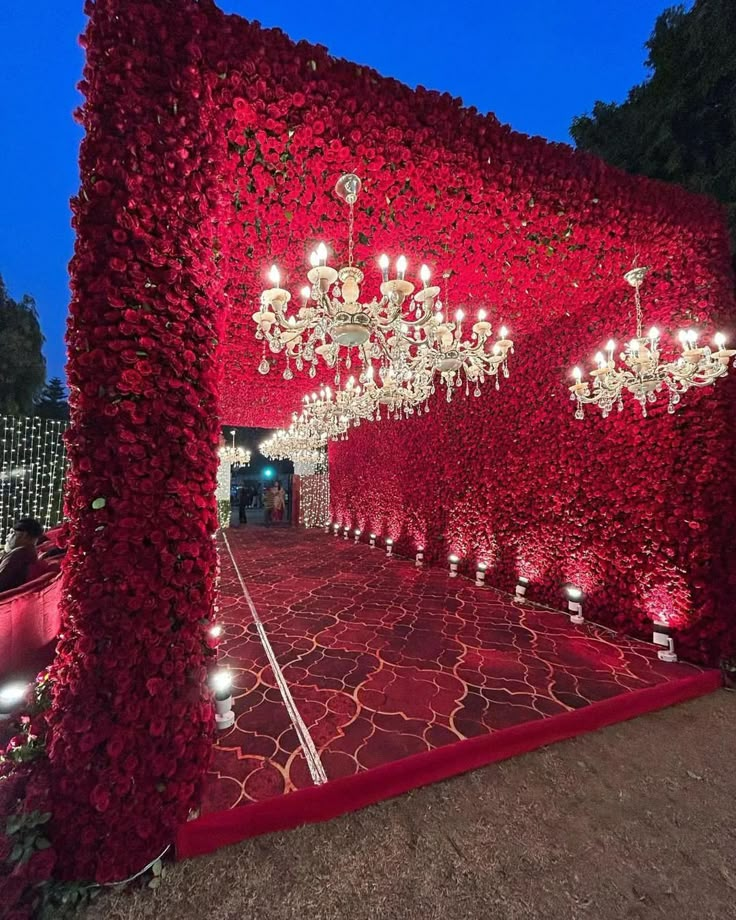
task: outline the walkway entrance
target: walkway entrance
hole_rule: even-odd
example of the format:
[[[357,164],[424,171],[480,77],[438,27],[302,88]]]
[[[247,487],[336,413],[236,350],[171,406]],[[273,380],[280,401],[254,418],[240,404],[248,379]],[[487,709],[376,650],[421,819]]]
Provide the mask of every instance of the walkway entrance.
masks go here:
[[[565,615],[529,604],[520,604],[490,588],[477,588],[466,579],[451,579],[440,569],[416,569],[412,562],[318,532],[245,527],[221,537],[220,619],[225,628],[219,664],[234,671],[236,726],[219,736],[204,793],[201,817],[179,829],[179,854],[193,855],[251,835],[334,816],[448,776],[716,689],[721,675],[686,664],[663,664],[652,645],[614,635],[592,623],[574,627]]]

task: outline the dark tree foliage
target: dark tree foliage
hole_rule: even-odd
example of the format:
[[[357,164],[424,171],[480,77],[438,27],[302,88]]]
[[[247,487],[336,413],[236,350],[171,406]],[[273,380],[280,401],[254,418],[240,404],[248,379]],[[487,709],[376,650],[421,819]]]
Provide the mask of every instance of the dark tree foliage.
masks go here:
[[[577,145],[630,172],[678,183],[693,191],[712,195],[727,207],[732,244],[736,243],[736,0],[698,0],[689,12],[679,5],[661,13],[647,43],[648,57],[646,63],[652,74],[645,82],[634,87],[623,104],[596,102],[591,116],[578,116],[572,122],[571,133]]]
[[[9,295],[3,281],[0,276],[0,414],[15,415],[30,415],[34,407],[34,402],[45,382],[46,366],[42,351],[44,340],[40,327],[34,299],[26,294],[20,301],[13,300]]]
[[[36,403],[35,410],[35,415],[50,419],[63,420],[69,420],[69,409],[64,385],[61,379],[57,377],[52,377],[41,393]]]

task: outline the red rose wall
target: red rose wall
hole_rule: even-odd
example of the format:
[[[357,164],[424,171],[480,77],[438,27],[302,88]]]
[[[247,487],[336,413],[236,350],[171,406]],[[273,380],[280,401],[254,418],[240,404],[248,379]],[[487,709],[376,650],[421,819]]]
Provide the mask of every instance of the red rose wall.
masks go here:
[[[734,650],[734,519],[733,380],[688,399],[673,418],[660,410],[644,421],[632,406],[607,421],[575,422],[567,391],[569,367],[586,361],[611,334],[620,341],[634,332],[632,298],[621,277],[635,260],[654,269],[644,292],[647,320],[668,331],[689,323],[710,336],[716,323],[736,335],[725,229],[717,206],[677,189],[625,176],[590,157],[520,135],[444,95],[408,87],[222,12],[207,0],[99,0],[89,4],[81,188],[74,205],[77,234],[69,340],[69,377],[72,390],[70,548],[51,744],[57,840],[74,842],[65,855],[65,872],[104,880],[138,870],[186,816],[207,761],[212,721],[206,691],[205,622],[213,615],[217,391],[224,424],[283,425],[304,395],[332,375],[283,381],[280,355],[267,377],[256,372],[262,356],[252,320],[269,265],[276,261],[294,293],[304,284],[308,252],[320,238],[346,256],[346,214],[331,190],[342,171],[355,170],[365,181],[356,216],[357,260],[365,266],[367,296],[378,290],[377,254],[408,255],[411,275],[426,261],[436,274],[450,269],[449,302],[471,314],[481,306],[511,329],[517,345],[509,378],[477,398],[436,399],[425,418],[365,426],[330,451],[334,518],[392,535],[407,552],[421,542],[436,562],[454,550],[466,560],[489,562],[491,582],[510,588],[519,572],[531,578],[530,596],[559,604],[561,582],[576,581],[586,590],[586,614],[632,631],[647,632],[653,615],[669,617],[690,656],[711,660]]]

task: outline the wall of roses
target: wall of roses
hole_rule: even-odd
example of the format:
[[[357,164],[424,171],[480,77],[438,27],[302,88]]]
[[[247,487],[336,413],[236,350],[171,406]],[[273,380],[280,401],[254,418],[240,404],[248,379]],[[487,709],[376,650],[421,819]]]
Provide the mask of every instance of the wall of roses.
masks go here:
[[[365,180],[356,215],[356,258],[366,269],[366,294],[378,287],[377,253],[407,254],[412,272],[425,260],[436,273],[451,269],[449,301],[471,313],[481,305],[511,328],[518,348],[502,392],[436,404],[424,419],[365,427],[331,450],[332,511],[336,518],[391,534],[406,548],[421,538],[435,560],[451,551],[490,562],[493,582],[508,587],[522,569],[535,581],[532,596],[557,599],[560,579],[575,577],[590,594],[587,613],[637,631],[655,607],[670,614],[693,656],[710,659],[734,646],[734,627],[727,602],[734,588],[733,382],[690,401],[677,415],[640,421],[631,409],[608,422],[574,423],[565,374],[609,336],[631,335],[630,301],[620,277],[635,259],[654,268],[647,294],[648,320],[668,329],[689,321],[706,332],[735,314],[725,232],[717,206],[672,188],[621,175],[592,158],[520,134],[444,95],[407,86],[220,11],[208,0],[88,1],[80,192],[73,204],[77,235],[68,339],[72,415],[63,637],[55,667],[49,742],[55,839],[62,874],[105,881],[126,876],[154,858],[195,803],[212,739],[205,632],[214,610],[217,442],[220,423],[270,427],[285,424],[303,396],[332,375],[297,372],[286,382],[280,356],[267,354],[274,367],[265,378],[256,371],[262,355],[251,318],[270,263],[277,262],[293,291],[303,285],[307,254],[321,238],[346,255],[346,214],[331,191],[340,173],[355,169]]]
[[[53,841],[61,877],[113,881],[139,871],[172,840],[176,826],[186,820],[209,757],[214,721],[206,680],[209,654],[205,631],[214,606],[218,400],[220,369],[217,358],[224,303],[215,220],[220,197],[216,163],[227,150],[214,90],[218,82],[202,59],[212,24],[203,8],[157,0],[141,4],[99,0],[86,6],[90,20],[82,41],[88,58],[80,88],[86,100],[77,114],[86,131],[80,154],[80,192],[72,203],[77,240],[71,265],[72,293],[67,339],[72,422],[67,439],[71,468],[67,490],[68,550],[64,571],[62,633],[53,670],[53,701],[47,720]]]
[[[457,394],[449,407],[438,396],[428,417],[362,427],[330,450],[331,508],[335,520],[392,535],[407,552],[421,542],[435,561],[455,551],[471,564],[480,558],[490,565],[489,582],[509,589],[521,573],[534,582],[529,595],[559,607],[562,583],[573,580],[586,590],[589,617],[649,637],[654,617],[675,627],[681,654],[710,663],[736,651],[734,484],[734,379],[688,396],[673,417],[663,404],[644,420],[633,405],[605,422],[590,409],[584,423],[575,421],[567,387],[572,365],[586,364],[609,337],[624,341],[635,333],[633,293],[621,276],[634,264],[652,266],[644,291],[645,321],[673,334],[682,326],[694,326],[708,339],[719,326],[736,335],[733,287],[723,215],[717,205],[672,187],[623,174],[593,158],[516,132],[444,95],[406,87],[303,43],[293,45],[283,34],[234,19],[227,27],[244,62],[230,73],[233,115],[228,132],[237,217],[230,228],[232,310],[225,345],[228,367],[221,401],[227,421],[263,419],[284,424],[302,395],[331,380],[330,371],[283,380],[283,357],[259,350],[251,317],[269,265],[276,261],[294,293],[304,284],[307,254],[321,238],[336,248],[335,263],[345,256],[345,212],[331,190],[342,171],[356,170],[365,181],[356,216],[357,258],[366,271],[365,294],[375,294],[379,279],[375,259],[379,253],[406,254],[414,273],[425,260],[436,274],[452,271],[444,298],[470,315],[483,306],[497,327],[505,322],[517,343],[510,376],[497,394],[490,385],[478,399]],[[264,353],[274,367],[264,378],[255,370]]]

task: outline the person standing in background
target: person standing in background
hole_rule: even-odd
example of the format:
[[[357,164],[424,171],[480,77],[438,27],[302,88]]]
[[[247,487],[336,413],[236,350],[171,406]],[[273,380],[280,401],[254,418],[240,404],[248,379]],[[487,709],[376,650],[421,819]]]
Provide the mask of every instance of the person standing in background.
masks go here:
[[[43,534],[43,527],[38,521],[32,518],[21,518],[14,525],[7,537],[4,549],[0,554],[0,592],[10,590],[21,586],[30,579],[30,572],[33,565],[37,560],[37,552],[36,547]]]
[[[248,493],[245,485],[241,485],[238,492],[239,522],[241,524],[247,523],[247,516],[246,511],[248,500]]]
[[[285,493],[281,485],[280,481],[276,481],[273,490],[273,508],[271,518],[274,523],[281,523],[283,520],[285,508]]]
[[[265,484],[263,492],[264,523],[267,527],[272,523],[273,518],[275,498],[275,488]]]

